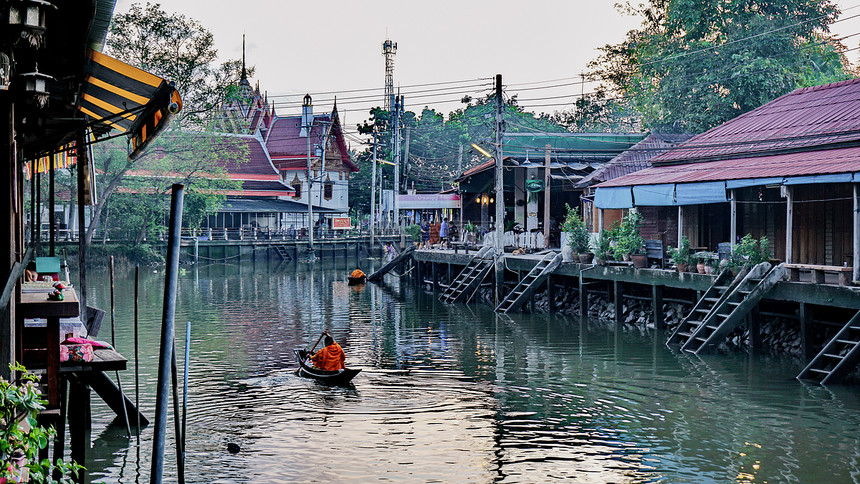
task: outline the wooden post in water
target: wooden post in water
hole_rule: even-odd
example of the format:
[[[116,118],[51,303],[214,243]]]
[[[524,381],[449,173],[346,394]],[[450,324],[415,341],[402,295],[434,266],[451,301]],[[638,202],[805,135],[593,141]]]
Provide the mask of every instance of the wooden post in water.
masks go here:
[[[750,312],[748,316],[750,336],[750,342],[753,353],[758,353],[761,348],[761,317],[759,307],[756,303]]]
[[[87,463],[87,452],[91,444],[91,411],[90,400],[91,396],[89,386],[76,378],[70,378],[68,415],[70,440],[71,459],[79,463]],[[86,471],[80,473],[76,482],[87,482]]]

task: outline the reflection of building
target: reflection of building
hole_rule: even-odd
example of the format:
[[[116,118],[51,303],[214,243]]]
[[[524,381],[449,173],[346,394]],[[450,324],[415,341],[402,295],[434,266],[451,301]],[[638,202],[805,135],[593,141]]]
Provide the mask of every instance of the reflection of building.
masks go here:
[[[209,228],[257,227],[274,230],[307,227],[307,204],[311,201],[317,222],[348,214],[348,184],[350,174],[359,170],[350,157],[345,141],[336,105],[330,113],[315,115],[311,132],[311,157],[313,192],[309,194],[307,170],[307,138],[300,136],[301,116],[282,117],[277,115],[274,108],[260,91],[259,86],[252,88],[244,74],[234,92],[223,105],[216,125],[225,135],[245,140],[249,150],[249,162],[239,167],[228,167],[231,179],[242,181],[242,191],[227,193],[228,201],[217,214],[209,217]]]

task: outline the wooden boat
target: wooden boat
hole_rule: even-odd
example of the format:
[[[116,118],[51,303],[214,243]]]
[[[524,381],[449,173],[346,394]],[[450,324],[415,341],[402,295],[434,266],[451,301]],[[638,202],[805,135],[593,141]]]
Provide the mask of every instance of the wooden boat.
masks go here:
[[[354,277],[348,276],[348,285],[350,286],[354,286],[358,285],[365,284],[367,280],[367,276],[365,274],[364,276],[358,277]]]
[[[299,367],[297,371],[298,375],[303,377],[312,378],[325,383],[335,385],[347,385],[361,370],[359,369],[351,369],[347,368],[342,370],[334,371],[326,371],[315,368],[306,364],[307,356],[307,351],[303,349],[295,349],[294,351]]]

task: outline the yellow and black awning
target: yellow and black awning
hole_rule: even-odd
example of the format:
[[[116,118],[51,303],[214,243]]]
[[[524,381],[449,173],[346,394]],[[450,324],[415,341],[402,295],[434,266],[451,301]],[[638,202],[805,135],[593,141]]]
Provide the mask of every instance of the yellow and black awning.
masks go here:
[[[78,105],[79,110],[108,129],[114,129],[131,137],[132,152],[128,156],[133,160],[140,155],[143,150],[169,123],[171,119],[182,107],[181,97],[174,87],[163,79],[97,51],[90,51],[87,71],[88,73]]]

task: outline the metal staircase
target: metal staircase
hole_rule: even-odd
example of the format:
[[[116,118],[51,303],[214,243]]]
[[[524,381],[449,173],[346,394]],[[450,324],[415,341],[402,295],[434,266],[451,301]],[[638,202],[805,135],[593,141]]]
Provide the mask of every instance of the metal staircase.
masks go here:
[[[860,311],[858,311],[812,360],[796,378],[800,380],[813,380],[823,385],[838,382],[854,369],[860,361]]]
[[[768,262],[763,262],[750,269],[749,273],[713,307],[702,322],[680,349],[698,354],[723,341],[728,334],[742,323],[747,315],[773,286],[780,280],[784,278],[786,271],[784,263],[772,268]]]
[[[505,313],[519,309],[528,299],[534,292],[561,263],[563,259],[561,253],[551,252],[543,257],[517,285],[512,292],[506,295],[504,299],[495,309],[496,312]]]
[[[683,346],[706,318],[712,311],[715,306],[722,301],[725,296],[746,276],[749,268],[745,267],[735,277],[728,269],[720,273],[712,285],[703,295],[689,313],[676,328],[666,343],[667,346]]]
[[[441,302],[451,303],[458,302],[471,295],[477,288],[493,266],[493,248],[488,246],[483,246],[477,253],[467,264],[463,269],[450,283],[440,297]]]
[[[411,256],[417,247],[414,244],[405,249],[391,261],[387,263],[367,277],[367,281],[375,281],[380,279],[388,272]]]
[[[283,260],[288,262],[293,260],[293,259],[289,252],[284,245],[280,244],[272,244],[271,247],[275,249],[277,253],[281,256]]]

